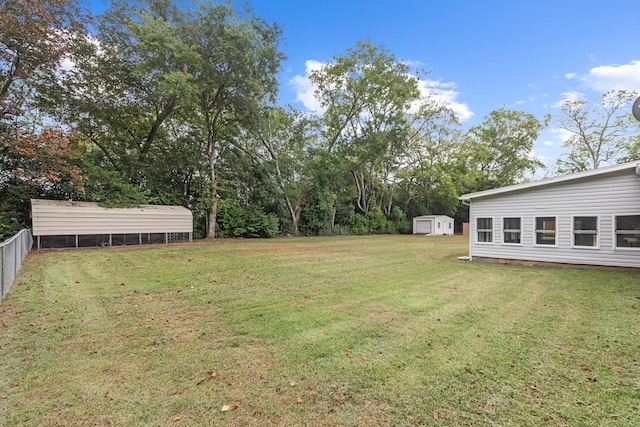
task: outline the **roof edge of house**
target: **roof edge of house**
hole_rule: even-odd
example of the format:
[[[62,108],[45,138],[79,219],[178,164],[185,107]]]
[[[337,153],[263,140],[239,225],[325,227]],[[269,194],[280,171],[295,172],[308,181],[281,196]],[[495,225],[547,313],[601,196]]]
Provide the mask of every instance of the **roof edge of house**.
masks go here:
[[[459,200],[464,201],[469,201],[480,198],[517,191],[532,188],[585,178],[612,173],[628,169],[635,169],[635,173],[640,177],[640,160],[634,161],[575,173],[549,178],[523,183],[487,190],[466,194],[459,196]]]

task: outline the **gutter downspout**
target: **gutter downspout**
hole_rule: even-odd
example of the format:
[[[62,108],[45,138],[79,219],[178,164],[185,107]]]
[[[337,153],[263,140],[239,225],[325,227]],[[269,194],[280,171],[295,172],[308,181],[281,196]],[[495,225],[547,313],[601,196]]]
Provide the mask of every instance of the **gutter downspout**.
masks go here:
[[[469,235],[469,246],[468,257],[468,261],[472,261],[471,248],[471,232]],[[466,200],[461,200],[462,204],[469,207],[471,206],[470,202]],[[470,229],[471,225],[469,222],[469,227]]]

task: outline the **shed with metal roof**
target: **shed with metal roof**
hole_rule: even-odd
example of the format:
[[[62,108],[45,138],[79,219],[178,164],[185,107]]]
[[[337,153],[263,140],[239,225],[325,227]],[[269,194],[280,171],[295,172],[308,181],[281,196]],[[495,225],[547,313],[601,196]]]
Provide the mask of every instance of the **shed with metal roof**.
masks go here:
[[[92,202],[62,201],[31,199],[32,232],[38,249],[53,248],[110,246],[133,245],[192,241],[193,223],[191,210],[180,206],[150,205],[122,208],[106,208]]]

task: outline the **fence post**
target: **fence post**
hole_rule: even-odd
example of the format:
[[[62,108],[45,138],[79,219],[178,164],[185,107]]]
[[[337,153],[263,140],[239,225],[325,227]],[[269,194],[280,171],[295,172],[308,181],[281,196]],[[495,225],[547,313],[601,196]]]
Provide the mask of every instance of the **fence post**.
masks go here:
[[[19,250],[19,246],[21,242],[23,233],[23,231],[22,231],[18,234],[22,237],[20,237],[14,241],[14,280],[17,275],[18,270],[21,264],[22,258],[19,259],[19,258],[21,254],[21,250]]]
[[[0,300],[4,297],[5,293],[5,271],[4,273],[5,267],[4,269],[5,261],[5,245],[2,245],[1,250],[0,261],[0,286],[1,284],[0,293]]]

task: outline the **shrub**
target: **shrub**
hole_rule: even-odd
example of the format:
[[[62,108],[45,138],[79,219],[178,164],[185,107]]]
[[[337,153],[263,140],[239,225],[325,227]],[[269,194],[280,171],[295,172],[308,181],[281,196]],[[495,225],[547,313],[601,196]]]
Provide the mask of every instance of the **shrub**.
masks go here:
[[[236,205],[225,205],[219,209],[217,219],[217,231],[216,233],[218,237],[243,237],[247,238],[266,237],[273,237],[278,234],[279,226],[279,221],[276,215],[272,213],[266,214],[257,208],[248,208]]]
[[[359,235],[374,234],[392,234],[397,232],[395,224],[391,221],[380,211],[376,210],[365,215],[360,214],[356,214],[354,220],[353,225],[351,230],[353,234]]]

